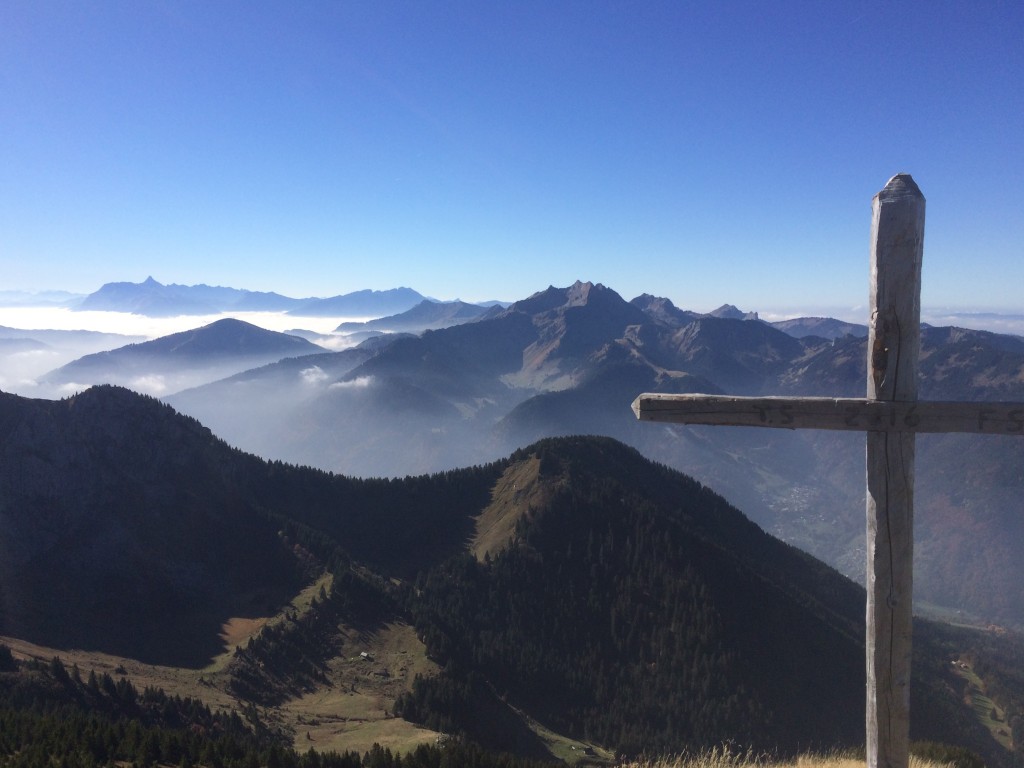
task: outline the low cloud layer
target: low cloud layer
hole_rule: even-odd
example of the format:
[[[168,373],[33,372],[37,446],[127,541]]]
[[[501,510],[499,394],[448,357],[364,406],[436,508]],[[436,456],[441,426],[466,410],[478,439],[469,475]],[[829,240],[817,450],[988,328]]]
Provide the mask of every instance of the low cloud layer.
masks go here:
[[[981,313],[933,310],[922,310],[922,321],[929,323],[934,326],[954,326],[964,328],[989,331],[998,333],[1024,336],[1024,314]]]
[[[365,389],[373,384],[374,376],[362,376],[352,380],[339,382],[330,385],[330,389],[335,390]]]
[[[127,384],[132,389],[138,392],[159,397],[167,393],[168,387],[165,377],[161,375],[153,374],[136,377]]]
[[[311,385],[315,385],[326,381],[329,377],[327,373],[322,370],[319,366],[313,366],[311,367],[300,371],[300,376],[304,382]]]
[[[203,326],[230,316],[272,331],[287,332],[296,328],[296,323],[300,322],[305,330],[328,337],[341,322],[366,320],[360,317],[299,318],[279,312],[240,312],[156,318],[127,313],[103,311],[75,311],[60,307],[0,307],[0,326],[24,329],[84,330],[143,337],[151,339]]]

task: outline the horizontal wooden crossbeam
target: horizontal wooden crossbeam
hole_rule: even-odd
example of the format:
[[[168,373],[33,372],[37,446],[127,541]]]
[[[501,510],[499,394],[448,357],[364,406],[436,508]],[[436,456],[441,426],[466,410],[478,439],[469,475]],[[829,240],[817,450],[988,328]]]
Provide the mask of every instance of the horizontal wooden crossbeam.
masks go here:
[[[797,429],[802,428],[833,430],[932,433],[947,432],[1000,434],[1024,436],[1024,403],[988,402],[975,403],[930,401],[899,402],[852,398],[778,397],[745,397],[691,394],[648,394],[638,396],[631,406],[639,420],[691,424],[747,426]]]

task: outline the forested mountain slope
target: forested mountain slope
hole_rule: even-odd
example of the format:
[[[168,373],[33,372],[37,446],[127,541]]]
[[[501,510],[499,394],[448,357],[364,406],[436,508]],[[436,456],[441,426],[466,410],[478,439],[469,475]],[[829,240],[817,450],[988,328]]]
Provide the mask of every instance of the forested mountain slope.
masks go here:
[[[219,626],[230,617],[263,615],[284,603],[317,569],[332,568],[335,584],[309,622],[286,624],[235,657],[232,690],[272,704],[318,684],[317,655],[329,652],[332,621],[411,620],[444,672],[418,681],[395,706],[404,717],[494,746],[536,755],[540,750],[530,722],[609,748],[675,750],[732,740],[771,749],[860,743],[863,725],[863,594],[860,588],[805,554],[768,536],[712,491],[610,439],[570,438],[544,441],[490,465],[403,480],[360,480],[262,460],[230,448],[195,421],[128,390],[102,386],[60,402],[0,396],[0,547],[4,555],[0,632],[65,647],[72,645],[167,663],[198,663],[218,645]],[[917,736],[950,739],[983,751],[987,742],[963,710],[945,651],[921,644],[914,726]]]

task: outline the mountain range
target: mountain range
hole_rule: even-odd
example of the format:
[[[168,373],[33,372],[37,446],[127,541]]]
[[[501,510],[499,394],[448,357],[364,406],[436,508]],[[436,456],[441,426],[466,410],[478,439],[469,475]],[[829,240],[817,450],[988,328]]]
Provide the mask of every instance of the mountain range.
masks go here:
[[[166,317],[182,315],[207,315],[228,312],[285,312],[299,316],[376,317],[406,311],[425,299],[422,295],[408,287],[381,291],[363,290],[328,298],[292,298],[271,292],[261,292],[216,286],[163,284],[149,277],[143,283],[115,282],[105,284],[73,305],[73,309],[126,312],[152,317]]]
[[[863,590],[822,563],[766,534],[713,491],[609,438],[575,437],[543,440],[487,465],[400,480],[361,480],[256,458],[227,446],[202,425],[151,398],[104,385],[57,402],[0,394],[0,599],[0,633],[55,647],[92,649],[158,664],[202,667],[207,694],[269,709],[303,695],[326,695],[350,634],[409,624],[436,666],[389,695],[394,713],[425,728],[460,735],[494,749],[550,758],[551,734],[625,754],[702,748],[728,741],[782,755],[809,748],[855,746],[863,740]],[[962,639],[923,623],[918,630],[912,730],[915,736],[968,746],[998,766],[1011,761],[961,702],[960,681],[949,661]],[[279,608],[286,613],[229,654],[221,672],[207,665],[223,641],[217,633],[236,616],[268,616]],[[288,599],[325,569],[332,578],[301,614]]]
[[[297,357],[323,352],[323,348],[301,337],[270,331],[240,320],[225,318],[199,328],[84,356],[52,371],[40,379],[40,384],[53,387],[73,385],[80,388],[94,384],[121,384],[145,391],[174,391],[200,382],[218,379],[288,357]]]
[[[684,471],[722,493],[766,529],[820,557],[854,578],[863,578],[864,489],[863,436],[851,434],[667,426],[637,423],[628,406],[640,391],[854,396],[865,393],[865,337],[794,336],[759,320],[703,315],[678,309],[667,300],[645,295],[628,302],[601,285],[579,283],[564,289],[551,288],[465,324],[406,338],[383,337],[365,359],[344,356],[330,372],[322,365],[278,364],[168,397],[174,407],[197,418],[233,444],[263,456],[359,476],[399,476],[444,470],[495,459],[545,436],[602,433],[634,446],[647,456]],[[1024,447],[1011,437],[919,436],[917,594],[920,603],[1001,623],[1024,625],[1024,598],[1016,587],[1024,578],[1024,560],[1020,556]],[[951,327],[923,329],[920,395],[925,399],[978,400],[1024,400],[1024,339]]]
[[[424,300],[412,308],[399,314],[360,322],[348,321],[341,324],[335,329],[335,333],[351,333],[364,331],[409,332],[414,333],[448,327],[477,319],[488,312],[489,308],[460,301],[448,302],[439,302]]]

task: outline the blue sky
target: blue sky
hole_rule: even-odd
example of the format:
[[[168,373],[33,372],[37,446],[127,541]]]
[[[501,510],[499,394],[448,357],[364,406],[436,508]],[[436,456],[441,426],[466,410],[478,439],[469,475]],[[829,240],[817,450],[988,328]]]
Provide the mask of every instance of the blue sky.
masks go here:
[[[728,301],[748,310],[859,313],[866,302],[870,198],[897,172],[911,172],[928,199],[923,305],[1024,312],[1024,5],[1018,2],[507,2],[184,2],[4,0],[0,10],[0,289],[92,291],[111,280],[218,284],[306,297],[407,285],[439,299],[512,300],[578,279],[604,283],[628,299],[645,292],[668,297],[682,307],[706,311]]]

